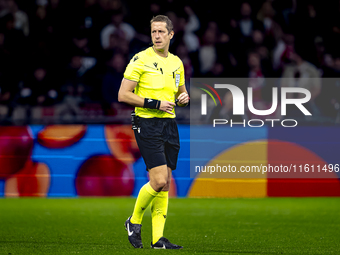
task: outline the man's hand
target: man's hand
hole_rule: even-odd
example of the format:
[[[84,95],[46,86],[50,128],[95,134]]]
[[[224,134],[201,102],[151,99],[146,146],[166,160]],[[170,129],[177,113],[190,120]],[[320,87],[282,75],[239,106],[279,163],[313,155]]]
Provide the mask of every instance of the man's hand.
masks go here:
[[[174,113],[171,112],[176,104],[172,102],[165,101],[161,101],[161,103],[159,109],[160,110],[168,113],[173,115]]]
[[[187,92],[183,92],[178,96],[177,100],[178,98],[178,105],[181,106],[185,106],[189,103],[189,99],[190,99],[188,94]]]

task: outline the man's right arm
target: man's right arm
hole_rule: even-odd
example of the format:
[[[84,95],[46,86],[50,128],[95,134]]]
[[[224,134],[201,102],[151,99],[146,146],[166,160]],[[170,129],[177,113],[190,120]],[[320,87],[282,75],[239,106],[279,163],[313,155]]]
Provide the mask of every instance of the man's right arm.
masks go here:
[[[137,81],[133,81],[123,78],[118,94],[118,100],[119,102],[123,102],[136,107],[143,107],[144,105],[144,98],[141,97],[133,93],[134,90],[137,85]]]
[[[137,85],[137,81],[133,81],[123,78],[118,94],[118,100],[119,102],[123,102],[136,107],[141,107],[152,108],[147,106],[147,100],[133,93],[134,90]],[[171,102],[165,101],[159,101],[160,105],[156,108],[162,111],[166,112],[170,114],[174,114],[170,111],[172,111],[175,104]]]

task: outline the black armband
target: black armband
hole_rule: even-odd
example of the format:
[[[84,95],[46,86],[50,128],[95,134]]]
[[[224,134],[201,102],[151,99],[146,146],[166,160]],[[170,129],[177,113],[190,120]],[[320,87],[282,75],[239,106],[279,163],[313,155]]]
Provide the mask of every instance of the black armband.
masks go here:
[[[144,101],[144,106],[142,107],[146,108],[155,109],[159,109],[160,107],[161,101],[153,99],[147,98],[145,98]]]

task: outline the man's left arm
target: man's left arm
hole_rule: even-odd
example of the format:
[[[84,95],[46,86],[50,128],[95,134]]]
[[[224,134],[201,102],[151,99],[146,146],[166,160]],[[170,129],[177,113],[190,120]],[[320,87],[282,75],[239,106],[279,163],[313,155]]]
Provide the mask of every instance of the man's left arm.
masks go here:
[[[176,94],[176,98],[178,101],[177,100],[177,105],[181,107],[184,107],[188,105],[190,99],[186,89],[186,87],[184,83],[182,86],[179,86],[178,91]]]

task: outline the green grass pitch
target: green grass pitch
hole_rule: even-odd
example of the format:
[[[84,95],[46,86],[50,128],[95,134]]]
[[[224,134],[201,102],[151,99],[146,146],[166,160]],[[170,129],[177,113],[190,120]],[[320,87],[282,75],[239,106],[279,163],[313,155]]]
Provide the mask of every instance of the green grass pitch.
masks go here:
[[[135,198],[87,198],[65,199],[43,199],[21,198],[19,199],[0,199],[0,254],[133,254],[158,254],[162,253],[191,254],[340,254],[340,198],[274,198],[252,199],[170,199],[165,235],[170,241],[184,246],[183,250],[171,251],[152,250],[150,246],[151,238],[151,218],[149,209],[145,214],[142,227],[143,249],[135,249],[129,244],[124,226],[124,222],[131,213],[134,205]]]

